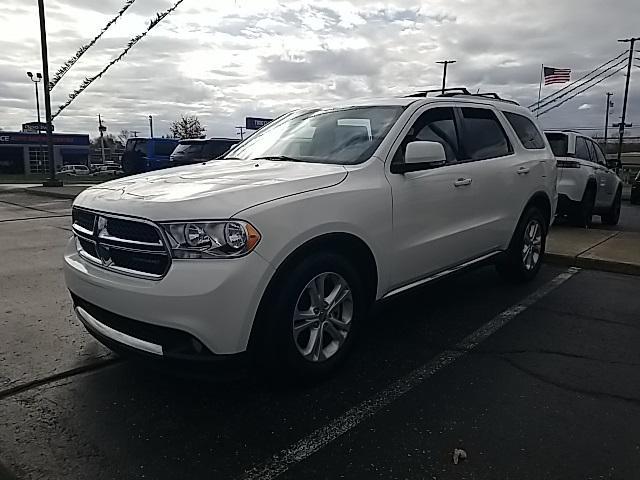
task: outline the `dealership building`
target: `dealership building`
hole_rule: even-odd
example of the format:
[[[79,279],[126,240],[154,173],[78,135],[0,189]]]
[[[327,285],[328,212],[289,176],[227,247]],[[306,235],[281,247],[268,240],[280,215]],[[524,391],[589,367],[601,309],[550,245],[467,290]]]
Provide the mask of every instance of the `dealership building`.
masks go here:
[[[47,148],[46,135],[42,133],[14,132],[0,131],[0,174],[44,174],[49,173],[49,163],[47,159]],[[75,134],[53,133],[53,151],[56,170],[66,164],[88,164],[89,144],[89,134]]]

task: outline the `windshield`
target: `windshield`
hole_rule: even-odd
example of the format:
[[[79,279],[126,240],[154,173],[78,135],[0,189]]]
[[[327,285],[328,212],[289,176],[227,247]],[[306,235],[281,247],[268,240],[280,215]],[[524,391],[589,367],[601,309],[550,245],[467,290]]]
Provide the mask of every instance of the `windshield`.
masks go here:
[[[568,150],[568,144],[567,135],[560,133],[545,133],[546,136],[549,142],[553,152],[556,157],[566,157]]]
[[[354,107],[342,109],[320,109],[295,113],[269,125],[232,150],[225,158],[250,159],[276,157],[281,159],[320,163],[347,164],[361,163],[372,155],[402,112],[404,107],[394,106],[382,106],[380,107]]]

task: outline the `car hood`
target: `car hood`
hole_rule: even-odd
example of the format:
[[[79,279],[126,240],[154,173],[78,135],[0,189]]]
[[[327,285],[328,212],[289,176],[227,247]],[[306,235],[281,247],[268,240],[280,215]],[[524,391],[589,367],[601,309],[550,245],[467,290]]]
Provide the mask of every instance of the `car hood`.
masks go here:
[[[218,160],[137,175],[111,181],[86,189],[76,198],[74,205],[97,210],[141,217],[153,220],[207,219],[228,218],[249,207],[284,197],[333,186],[343,181],[347,175],[347,170],[342,165],[279,161]]]

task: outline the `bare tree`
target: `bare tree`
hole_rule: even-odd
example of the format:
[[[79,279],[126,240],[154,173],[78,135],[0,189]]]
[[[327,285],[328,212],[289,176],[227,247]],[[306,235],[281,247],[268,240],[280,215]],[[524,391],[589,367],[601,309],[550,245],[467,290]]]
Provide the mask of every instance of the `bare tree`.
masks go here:
[[[127,140],[130,136],[130,131],[126,129],[122,129],[118,135],[117,134],[117,138],[119,141],[123,146],[125,145]]]
[[[196,115],[185,115],[183,114],[179,120],[172,122],[170,129],[171,134],[174,138],[187,139],[199,138],[205,133],[205,128],[201,125],[200,121]]]

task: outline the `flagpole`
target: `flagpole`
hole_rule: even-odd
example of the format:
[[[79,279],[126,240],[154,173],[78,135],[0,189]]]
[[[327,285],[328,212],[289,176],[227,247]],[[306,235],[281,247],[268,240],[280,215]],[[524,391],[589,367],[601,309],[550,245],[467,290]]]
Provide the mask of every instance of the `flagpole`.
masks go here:
[[[541,67],[540,79],[539,88],[539,92],[537,106],[536,114],[536,118],[539,118],[540,107],[541,95],[541,91],[544,73],[544,64],[542,64]]]

